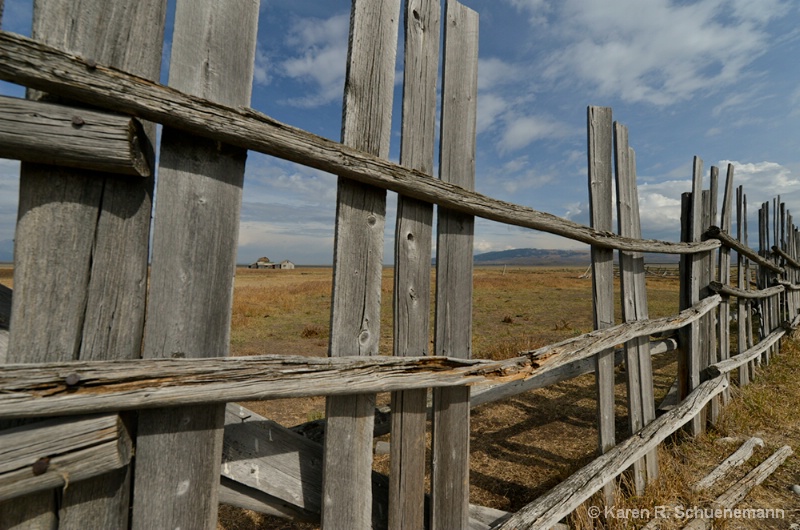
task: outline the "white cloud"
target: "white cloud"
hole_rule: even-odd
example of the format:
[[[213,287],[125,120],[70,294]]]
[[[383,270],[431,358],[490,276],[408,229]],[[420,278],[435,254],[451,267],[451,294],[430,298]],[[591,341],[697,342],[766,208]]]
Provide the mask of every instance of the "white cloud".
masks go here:
[[[512,118],[507,121],[505,130],[497,147],[501,153],[506,153],[520,149],[527,146],[537,140],[566,137],[569,133],[569,128],[563,123],[543,117],[537,116],[520,116]]]
[[[300,53],[280,62],[281,73],[286,76],[313,85],[312,94],[289,98],[286,102],[294,106],[311,108],[323,105],[341,99],[346,69],[349,23],[349,14],[340,14],[327,19],[318,19],[308,18],[300,19],[292,25],[286,44]]]
[[[561,51],[551,55],[546,73],[552,78],[567,79],[576,76],[606,96],[618,96],[629,102],[646,102],[658,105],[669,105],[686,99],[701,91],[716,91],[739,81],[747,74],[746,67],[766,50],[768,36],[762,27],[789,5],[779,0],[767,0],[763,3],[740,0],[702,0],[688,4],[664,0],[612,0],[601,2],[590,0],[566,0],[560,4],[558,35],[565,43]]]
[[[478,134],[491,129],[502,115],[510,108],[509,102],[504,97],[490,93],[485,94],[480,94],[478,98],[477,109],[477,121],[476,125]]]
[[[478,90],[488,90],[494,87],[501,86],[518,80],[521,76],[521,71],[519,66],[502,60],[497,58],[491,58],[479,59],[478,72]]]

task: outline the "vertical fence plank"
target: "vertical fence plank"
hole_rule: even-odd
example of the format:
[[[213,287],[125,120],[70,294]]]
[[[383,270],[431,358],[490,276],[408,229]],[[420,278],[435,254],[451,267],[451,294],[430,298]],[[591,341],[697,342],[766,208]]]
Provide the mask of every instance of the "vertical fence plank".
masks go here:
[[[634,204],[638,205],[638,198],[633,196],[634,191],[633,178],[631,171],[630,153],[627,128],[615,122],[614,127],[618,222],[620,235],[633,238],[634,228]],[[640,375],[641,373],[639,348],[644,346],[643,341],[636,339],[625,343],[627,378],[628,422],[631,433],[637,433],[643,426],[643,411],[642,402],[644,398]],[[627,322],[635,321],[642,310],[638,305],[640,301],[639,285],[636,276],[644,269],[641,255],[627,252],[619,252],[621,297],[623,320]],[[633,466],[634,486],[637,495],[643,494],[647,478],[644,458],[636,461]]]
[[[405,0],[405,43],[403,109],[400,163],[428,174],[433,173],[436,111],[436,81],[438,70],[441,6],[439,0]],[[394,340],[394,355],[429,355],[429,330],[431,281],[431,256],[433,205],[399,195],[395,236]],[[389,529],[423,529],[425,522],[425,473],[427,390],[410,390],[392,394],[392,417]]]
[[[587,113],[589,191],[591,226],[597,230],[613,231],[612,209],[613,201],[612,152],[613,135],[612,126],[612,109],[607,107],[589,107]],[[615,446],[615,421],[614,356],[613,348],[595,355],[596,368],[595,379],[596,384],[599,452],[603,454]],[[615,321],[613,294],[614,284],[613,261],[613,250],[592,246],[591,254],[594,326],[598,330],[614,326]],[[615,486],[612,481],[604,487],[606,505],[614,505]]]
[[[381,285],[386,202],[386,191],[339,177],[338,182],[333,285],[329,355],[334,357],[350,355],[377,355],[379,346]],[[352,0],[347,70],[344,93],[342,143],[382,157],[388,157],[400,0]],[[322,524],[329,529],[358,529],[371,527],[373,509],[371,491],[372,438],[375,395],[328,397],[326,407],[327,423],[324,456]],[[381,519],[389,514],[376,514]]]
[[[18,222],[16,230],[13,311],[7,362],[32,362],[134,358],[139,356],[144,322],[148,248],[153,179],[128,179],[98,172],[22,163]],[[155,80],[159,78],[165,11],[163,0],[126,1],[122,0],[36,1],[34,5],[33,37],[55,47]],[[128,467],[96,478],[70,485],[63,496],[57,517],[54,512],[54,493],[36,494],[0,505],[0,519],[4,528],[45,528],[59,521],[62,528],[118,528],[127,525],[130,485]],[[155,125],[145,125],[150,142],[155,138]],[[57,267],[42,267],[42,260],[59,263]],[[31,97],[44,97],[39,92],[29,91]]]
[[[681,330],[681,354],[679,358],[679,399],[683,400],[689,393],[700,384],[701,350],[701,321],[695,321]],[[691,197],[688,208],[684,209],[687,215],[682,217],[682,229],[684,240],[693,242],[700,241],[702,226],[702,179],[703,161],[698,157],[694,157],[693,168],[693,179]],[[690,307],[700,301],[702,255],[693,254],[681,259],[684,264],[682,283],[681,310]],[[702,415],[698,415],[688,423],[688,430],[693,435],[697,435],[703,431]]]
[[[440,164],[440,179],[474,190],[476,135],[478,43],[478,14],[454,0],[447,0],[445,12],[445,34],[442,97]],[[472,321],[472,265],[474,217],[439,208],[437,231],[437,279],[434,347],[436,354],[465,358],[471,357]],[[434,390],[433,452],[431,514],[431,529],[438,530],[468,527],[469,473],[469,387]]]
[[[737,354],[740,354],[747,350],[748,342],[747,329],[750,324],[749,306],[745,298],[737,297]],[[746,217],[743,187],[739,186],[736,191],[737,205],[737,240],[741,243],[745,242],[746,226]],[[737,253],[737,284],[740,289],[749,290],[749,284],[747,277],[746,257],[741,254]],[[750,363],[746,363],[739,368],[738,373],[739,383],[740,387],[749,384],[750,378]]]
[[[719,308],[718,332],[720,348],[719,353],[719,360],[727,360],[730,356],[730,300],[725,298]],[[733,195],[733,183],[734,169],[733,164],[728,164],[720,221],[720,227],[725,233],[730,234],[732,227]],[[718,259],[718,281],[725,285],[729,285],[731,281],[730,260],[730,249],[724,246],[720,248]],[[722,394],[722,404],[726,404],[731,396],[727,388]]]
[[[162,136],[147,324],[143,354],[145,358],[225,356],[229,350],[232,292],[246,151],[166,128]],[[216,522],[224,411],[224,404],[144,411],[140,412],[134,491],[133,527],[138,529],[163,528],[214,528]],[[228,105],[249,106],[253,75],[259,2],[252,0],[223,4],[211,0],[181,1],[177,3],[169,82],[174,88]]]

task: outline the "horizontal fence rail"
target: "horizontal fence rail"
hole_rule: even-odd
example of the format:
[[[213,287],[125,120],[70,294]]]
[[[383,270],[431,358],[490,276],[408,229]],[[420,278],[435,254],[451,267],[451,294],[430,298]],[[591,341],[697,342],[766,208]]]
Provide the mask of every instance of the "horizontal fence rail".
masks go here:
[[[112,110],[127,113],[158,123],[346,177],[457,211],[506,224],[539,230],[600,247],[631,251],[676,254],[690,254],[712,250],[721,246],[716,239],[692,244],[628,238],[590,228],[534,209],[490,198],[382,159],[282,123],[250,109],[230,107],[186,94],[168,87],[72,55],[15,34],[0,31],[0,79],[43,90],[57,92],[73,99]]]
[[[696,321],[720,304],[721,296],[714,295],[675,316],[631,322],[592,332],[535,350],[505,361],[494,361],[431,357],[391,357],[310,359],[305,357],[236,357],[205,359],[167,359],[27,364],[6,364],[0,374],[0,418],[61,415],[207,403],[390,391],[406,389],[470,385],[488,380],[519,380],[587,358],[631,339],[678,329]]]

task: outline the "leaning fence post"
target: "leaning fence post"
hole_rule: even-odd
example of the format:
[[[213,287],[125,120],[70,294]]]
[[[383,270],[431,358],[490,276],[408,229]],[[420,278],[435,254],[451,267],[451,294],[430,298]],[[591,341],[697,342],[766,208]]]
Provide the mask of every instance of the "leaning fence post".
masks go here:
[[[478,46],[478,13],[453,0],[447,0],[445,10],[444,49],[440,159],[441,180],[474,190],[476,135]],[[474,217],[440,208],[438,212],[437,243],[435,333],[434,346],[436,354],[465,358],[471,357],[472,326],[472,290]],[[470,429],[469,386],[448,389],[436,389],[433,394],[432,454],[431,529],[438,530],[469,527],[469,443]]]
[[[6,361],[10,362],[35,362],[65,360],[107,360],[136,358],[140,354],[145,308],[148,248],[153,180],[30,163],[22,163],[18,222],[16,227],[13,313]],[[162,0],[130,2],[123,0],[90,0],[78,2],[52,0],[34,2],[33,37],[49,45],[156,81],[159,77],[166,6]],[[120,528],[127,525],[130,485],[130,471],[128,467],[96,478],[71,484],[64,493],[58,515],[55,511],[55,493],[36,494],[0,505],[0,526],[25,521],[33,527],[45,528],[59,519],[62,527]],[[145,124],[147,145],[155,140],[155,124]],[[58,257],[58,266],[42,266],[42,256]],[[43,94],[30,90],[35,100]]]
[[[629,424],[631,433],[635,433],[655,419],[655,411],[649,341],[649,337],[641,337],[625,343],[628,391]],[[614,130],[619,234],[626,237],[641,238],[641,229],[638,205],[638,192],[636,184],[635,153],[629,146],[627,128],[615,122]],[[619,252],[623,319],[627,322],[648,319],[648,314],[643,257],[641,253]],[[647,483],[658,476],[657,454],[652,450],[643,458],[634,463],[634,484],[637,494],[642,494]]]

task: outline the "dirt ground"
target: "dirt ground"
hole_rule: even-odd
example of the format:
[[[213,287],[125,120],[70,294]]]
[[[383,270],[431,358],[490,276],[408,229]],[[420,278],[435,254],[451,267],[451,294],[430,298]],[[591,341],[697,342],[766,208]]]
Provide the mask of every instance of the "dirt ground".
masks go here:
[[[585,376],[474,409],[471,422],[471,503],[513,512],[540,496],[595,457],[597,441],[594,376]],[[476,269],[474,283],[474,357],[503,358],[592,330],[591,279],[579,278],[583,270],[554,268]],[[247,271],[237,277],[232,340],[234,354],[289,353],[325,356],[328,336],[330,269],[298,269],[294,271]],[[745,439],[756,434],[765,439],[766,448],[758,450],[752,461],[759,462],[784,443],[795,446],[800,439],[797,419],[785,412],[779,422],[754,423],[752,405],[751,390],[765,391],[758,382],[741,392],[734,390],[735,399],[715,429],[694,442],[679,433],[660,449],[662,478],[642,496],[618,501],[619,507],[642,508],[659,505],[701,506],[713,499],[708,496],[688,495],[686,486],[717,465]],[[788,490],[800,480],[797,458],[793,456],[767,482],[752,493],[748,501],[756,507],[782,507],[786,513],[785,519],[764,521],[724,521],[718,528],[790,528],[791,523],[800,523],[800,498]],[[246,404],[258,412],[288,426],[324,417],[324,399],[320,398]],[[317,526],[284,521],[226,507],[221,512],[220,529],[309,529]],[[678,280],[674,277],[648,278],[648,301],[651,318],[673,314],[678,310]],[[675,353],[654,357],[655,401],[658,405],[674,380],[677,369]],[[569,524],[575,528],[639,528],[648,521],[591,519],[586,511],[594,500],[575,513]],[[628,437],[625,373],[619,367],[616,378],[617,399],[616,408],[617,439]],[[382,352],[391,353],[391,269],[386,270],[383,288],[383,323]],[[790,353],[775,360],[775,369],[790,372],[799,368],[798,349],[792,342],[784,349]],[[375,455],[374,468],[388,474],[388,456]],[[661,528],[679,528],[686,520],[665,520]],[[761,402],[762,407],[771,411],[779,403]],[[780,362],[791,362],[789,367],[779,368]],[[388,396],[379,396],[379,401],[388,402]],[[390,441],[390,434],[379,439]]]

